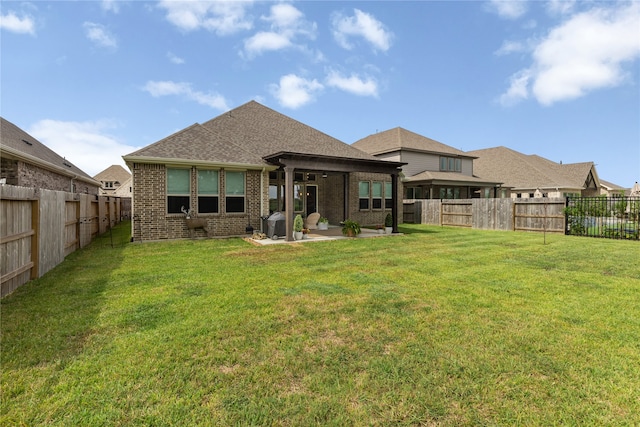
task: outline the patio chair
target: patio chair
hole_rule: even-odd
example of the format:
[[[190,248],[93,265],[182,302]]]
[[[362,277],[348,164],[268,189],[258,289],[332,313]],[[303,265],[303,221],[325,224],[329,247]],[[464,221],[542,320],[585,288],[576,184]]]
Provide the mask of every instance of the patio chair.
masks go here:
[[[317,211],[308,215],[305,221],[305,223],[304,227],[308,229],[317,229],[317,224],[320,217],[320,215]]]

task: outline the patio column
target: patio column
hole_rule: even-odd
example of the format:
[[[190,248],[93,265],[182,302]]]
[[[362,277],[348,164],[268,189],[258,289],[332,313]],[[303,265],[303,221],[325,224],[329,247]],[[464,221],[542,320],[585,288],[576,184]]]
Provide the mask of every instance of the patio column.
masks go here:
[[[398,184],[398,174],[396,173],[391,174],[392,182],[392,220],[393,218],[392,231],[394,233],[399,233],[398,226],[398,188],[397,190]]]
[[[294,199],[294,191],[293,184],[294,182],[295,168],[291,166],[284,166],[285,176],[285,213],[286,241],[294,241],[292,232],[293,228]]]
[[[343,206],[343,220],[349,219],[350,214],[349,205],[349,188],[350,184],[349,180],[350,174],[348,173],[344,173],[343,176],[343,191],[344,195]]]

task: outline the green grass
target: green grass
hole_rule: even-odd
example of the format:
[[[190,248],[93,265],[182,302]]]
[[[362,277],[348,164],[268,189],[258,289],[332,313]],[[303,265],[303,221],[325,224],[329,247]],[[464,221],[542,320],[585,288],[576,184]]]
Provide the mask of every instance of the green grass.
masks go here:
[[[69,256],[60,266],[1,301],[2,365],[0,425],[118,426],[273,425],[293,426],[484,425],[639,425],[640,419],[640,247],[637,242],[549,235],[518,233],[407,225],[401,228],[405,236],[257,247],[239,239],[111,245],[98,242]]]

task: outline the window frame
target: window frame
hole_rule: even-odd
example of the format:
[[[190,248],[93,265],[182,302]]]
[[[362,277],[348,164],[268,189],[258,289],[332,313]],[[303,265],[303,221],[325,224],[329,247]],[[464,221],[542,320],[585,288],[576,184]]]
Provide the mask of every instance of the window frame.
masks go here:
[[[384,208],[387,209],[392,209],[393,207],[393,189],[392,187],[393,183],[389,181],[385,181],[383,186],[384,196]]]
[[[358,205],[360,211],[366,211],[371,210],[371,206],[370,202],[371,196],[371,181],[358,181]],[[367,188],[367,196],[365,197],[363,196],[362,189],[363,184],[366,184]]]
[[[382,210],[383,208],[382,199],[383,201],[383,193],[384,189],[382,181],[373,181],[371,184],[371,210]],[[379,187],[379,196],[376,196],[376,187]]]
[[[217,169],[196,169],[196,178],[197,192],[196,196],[197,204],[197,210],[199,215],[212,215],[220,213],[220,171]],[[216,172],[216,193],[201,192],[201,172]],[[201,209],[202,203],[202,199],[206,199],[214,199],[214,211],[206,211],[206,212]]]
[[[225,182],[224,180],[225,188],[225,213],[232,214],[242,214],[246,213],[247,206],[246,205],[247,179],[247,175],[246,171],[230,170],[225,170]],[[241,174],[243,179],[243,190],[242,194],[229,194],[229,174]],[[233,205],[230,201],[236,202],[235,198],[236,199],[242,199],[242,211],[238,210],[230,210],[229,207]]]
[[[188,210],[191,208],[191,168],[167,167],[166,170],[166,213],[171,215],[178,214],[183,214],[181,207],[183,207]],[[181,191],[173,192],[170,177],[172,172],[176,172],[178,171],[185,172],[187,177],[188,187],[187,192]],[[180,208],[176,207],[180,204]],[[174,201],[172,204],[172,198]],[[178,203],[174,202],[178,201]]]
[[[440,156],[440,171],[447,172],[451,172],[462,173],[462,159],[458,157],[454,157]]]

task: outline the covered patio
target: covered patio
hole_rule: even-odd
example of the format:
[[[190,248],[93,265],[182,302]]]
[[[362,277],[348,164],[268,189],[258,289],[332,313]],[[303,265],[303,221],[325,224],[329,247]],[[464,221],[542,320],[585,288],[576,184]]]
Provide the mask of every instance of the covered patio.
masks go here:
[[[399,199],[399,183],[398,179],[402,166],[406,163],[374,159],[349,158],[324,155],[289,152],[281,152],[264,157],[264,160],[280,168],[273,172],[275,180],[270,179],[269,185],[278,188],[278,198],[273,210],[282,210],[285,216],[286,232],[285,241],[293,242],[293,222],[295,215],[301,212],[306,215],[318,211],[322,216],[329,217],[334,226],[348,218],[355,219],[361,213],[358,205],[357,194],[353,190],[357,174],[373,174],[386,175],[391,178],[391,212],[393,220],[393,233],[398,233]],[[301,199],[298,194],[303,183],[305,196],[309,199],[302,202],[303,206],[296,206],[296,201]],[[312,201],[307,187],[312,187],[317,193]],[[309,185],[306,179],[312,175],[314,184]],[[282,179],[278,181],[278,172],[283,172]],[[378,213],[381,217],[384,213],[382,207]]]

